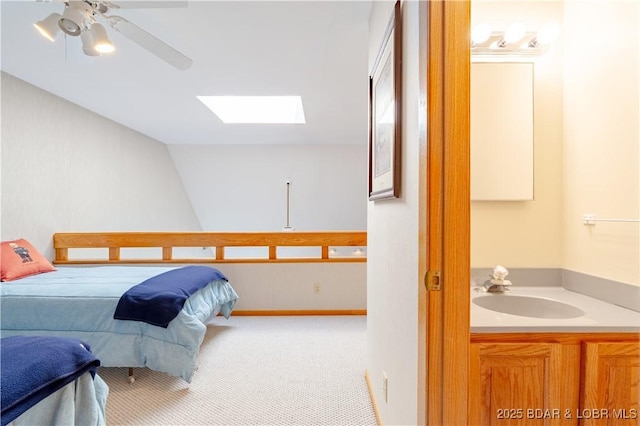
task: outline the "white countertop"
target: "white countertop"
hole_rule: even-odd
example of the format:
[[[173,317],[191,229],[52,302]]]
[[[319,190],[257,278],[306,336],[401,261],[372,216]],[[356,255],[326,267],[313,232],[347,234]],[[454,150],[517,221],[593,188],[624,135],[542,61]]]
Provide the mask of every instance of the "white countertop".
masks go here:
[[[609,303],[556,286],[550,287],[527,287],[511,286],[510,291],[505,293],[486,293],[478,292],[475,287],[471,287],[471,333],[541,332],[629,332],[636,333],[640,332],[640,313],[632,310]],[[483,308],[472,302],[475,297],[507,297],[511,295],[528,296],[554,300],[572,305],[583,310],[585,314],[576,318],[562,319],[554,319],[536,318],[502,313]]]

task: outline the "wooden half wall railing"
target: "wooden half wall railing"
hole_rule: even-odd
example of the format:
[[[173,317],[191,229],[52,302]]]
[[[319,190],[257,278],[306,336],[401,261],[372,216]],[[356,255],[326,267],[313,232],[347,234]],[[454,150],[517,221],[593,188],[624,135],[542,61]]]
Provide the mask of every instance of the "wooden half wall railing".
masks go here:
[[[92,233],[54,233],[53,244],[55,251],[54,264],[136,264],[159,263],[275,263],[298,262],[366,262],[365,248],[367,244],[367,231],[282,231],[280,232],[114,232]],[[268,248],[268,257],[225,257],[226,247]],[[278,247],[320,247],[320,256],[288,257],[278,257]],[[161,248],[161,256],[154,258],[121,258],[122,248],[146,249],[151,248]],[[212,248],[213,257],[180,258],[174,257],[174,248]],[[70,258],[69,249],[108,249],[108,258]],[[352,256],[334,256],[329,250],[334,247],[353,247],[361,250]]]

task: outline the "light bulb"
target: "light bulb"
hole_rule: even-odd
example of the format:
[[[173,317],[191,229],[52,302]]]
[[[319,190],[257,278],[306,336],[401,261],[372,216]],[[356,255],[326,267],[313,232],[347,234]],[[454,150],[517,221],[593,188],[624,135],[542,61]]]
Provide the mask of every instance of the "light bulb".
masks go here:
[[[509,26],[505,32],[503,39],[504,43],[507,44],[513,43],[519,40],[524,36],[525,32],[525,28],[524,24],[519,22],[520,23],[514,23]]]
[[[479,44],[485,42],[491,35],[491,25],[484,23],[483,24],[479,24],[474,27],[472,31],[472,35],[471,39],[474,44]]]
[[[93,38],[94,42],[94,48],[97,52],[102,53],[109,53],[114,52],[115,48],[108,38],[104,26],[98,23],[91,24],[91,34]]]
[[[82,31],[80,35],[81,40],[82,44],[82,49],[85,55],[90,56],[100,56],[100,52],[97,51],[94,47],[94,41],[92,35],[90,31]]]

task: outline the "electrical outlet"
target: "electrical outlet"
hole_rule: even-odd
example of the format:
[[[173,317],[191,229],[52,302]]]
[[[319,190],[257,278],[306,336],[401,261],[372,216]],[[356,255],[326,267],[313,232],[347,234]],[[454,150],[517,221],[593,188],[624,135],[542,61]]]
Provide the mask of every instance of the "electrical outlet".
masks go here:
[[[382,388],[383,398],[385,403],[388,402],[388,378],[385,371],[382,372],[383,378],[383,384]]]
[[[313,288],[314,294],[318,294],[320,293],[321,287],[319,283],[315,283],[317,284],[314,284]]]

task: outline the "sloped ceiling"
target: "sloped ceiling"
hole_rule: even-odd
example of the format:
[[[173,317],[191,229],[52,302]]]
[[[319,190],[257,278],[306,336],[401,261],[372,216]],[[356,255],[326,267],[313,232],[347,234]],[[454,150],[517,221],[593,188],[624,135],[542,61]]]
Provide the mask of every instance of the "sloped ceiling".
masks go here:
[[[369,1],[191,1],[183,8],[122,9],[117,13],[193,59],[193,66],[184,72],[176,69],[107,26],[108,34],[117,50],[113,54],[93,58],[82,55],[79,37],[67,37],[61,31],[53,44],[39,35],[32,24],[54,12],[62,12],[64,5],[61,1],[3,1],[1,5],[1,67],[3,71],[117,122],[167,144],[274,144],[299,143],[328,144],[366,144],[368,88],[367,74]],[[225,125],[197,99],[196,95],[297,95],[302,95],[307,123],[295,125]]]

